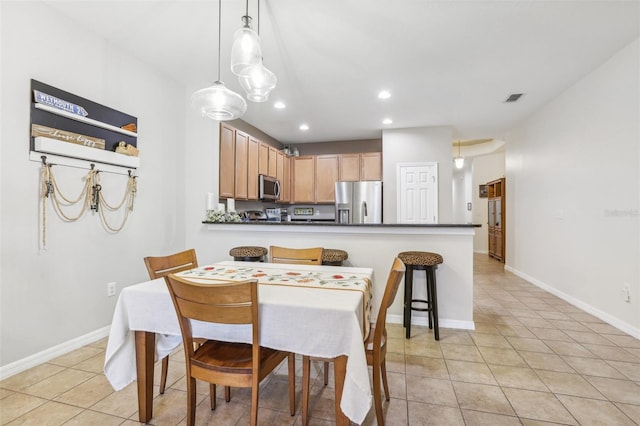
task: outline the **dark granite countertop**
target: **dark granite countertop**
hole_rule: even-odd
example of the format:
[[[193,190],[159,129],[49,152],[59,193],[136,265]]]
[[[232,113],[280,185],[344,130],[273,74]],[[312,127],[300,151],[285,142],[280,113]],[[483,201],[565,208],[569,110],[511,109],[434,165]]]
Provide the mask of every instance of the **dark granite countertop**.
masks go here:
[[[220,222],[222,223],[204,221],[201,223],[209,225],[228,225],[249,226],[258,225],[281,226],[307,226],[311,225],[333,227],[372,227],[381,228],[388,227],[441,228],[466,228],[481,227],[481,224],[384,224],[342,224],[329,221],[298,221],[286,222],[264,221],[242,222]]]

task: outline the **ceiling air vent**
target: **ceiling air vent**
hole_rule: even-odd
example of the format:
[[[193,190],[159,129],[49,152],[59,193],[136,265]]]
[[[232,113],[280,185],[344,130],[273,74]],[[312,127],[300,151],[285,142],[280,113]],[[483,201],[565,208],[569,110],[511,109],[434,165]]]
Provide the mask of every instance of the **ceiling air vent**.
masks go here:
[[[509,95],[509,96],[505,101],[506,103],[510,103],[518,101],[524,94],[525,93],[516,93]]]

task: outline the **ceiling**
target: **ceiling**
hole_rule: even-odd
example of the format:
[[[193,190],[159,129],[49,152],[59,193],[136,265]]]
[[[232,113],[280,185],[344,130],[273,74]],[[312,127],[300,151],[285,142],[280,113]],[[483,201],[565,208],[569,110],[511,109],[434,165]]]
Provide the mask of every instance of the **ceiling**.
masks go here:
[[[353,140],[380,138],[382,129],[433,126],[452,126],[454,140],[501,138],[512,126],[544,105],[640,35],[640,1],[600,1],[366,0],[260,0],[260,32],[265,65],[277,75],[278,84],[267,103],[250,103],[243,119],[283,143]],[[210,85],[217,77],[217,1],[168,0],[164,1],[83,1],[45,0],[46,4],[182,84],[190,91]],[[222,0],[222,80],[237,93],[242,90],[228,67],[233,33],[240,25],[245,6],[244,0]],[[516,103],[503,102],[512,92],[526,94]],[[249,13],[257,20],[257,0],[249,0]],[[393,94],[388,100],[377,99],[377,93],[384,88]],[[288,107],[279,111],[272,106],[279,99]],[[386,116],[394,120],[389,126],[381,123]],[[309,124],[309,131],[298,130],[301,123]]]

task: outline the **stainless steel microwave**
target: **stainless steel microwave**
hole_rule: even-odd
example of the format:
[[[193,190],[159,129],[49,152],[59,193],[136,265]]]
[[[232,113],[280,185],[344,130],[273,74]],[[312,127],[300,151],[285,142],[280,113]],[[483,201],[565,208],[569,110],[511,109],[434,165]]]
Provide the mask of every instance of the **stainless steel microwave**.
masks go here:
[[[264,175],[260,174],[259,177],[259,198],[263,200],[278,200],[280,197],[280,183],[278,179]]]

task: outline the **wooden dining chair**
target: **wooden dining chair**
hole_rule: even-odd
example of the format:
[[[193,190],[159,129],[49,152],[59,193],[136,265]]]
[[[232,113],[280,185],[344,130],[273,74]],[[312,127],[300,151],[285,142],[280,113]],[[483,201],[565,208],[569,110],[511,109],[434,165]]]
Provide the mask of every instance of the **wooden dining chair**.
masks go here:
[[[194,249],[190,249],[180,252],[165,256],[149,257],[145,257],[144,260],[150,279],[155,279],[163,277],[169,274],[191,269],[198,267],[196,253]],[[159,393],[163,394],[165,390],[167,377],[169,356],[162,358],[161,369],[160,388]]]
[[[384,426],[384,420],[380,387],[381,378],[387,402],[390,398],[386,370],[387,337],[386,320],[387,311],[395,299],[399,286],[406,269],[404,264],[399,258],[395,258],[387,280],[383,297],[375,324],[371,324],[370,332],[366,341],[364,342],[367,362],[368,365],[373,367],[373,395],[377,422],[378,426]],[[302,424],[307,425],[308,414],[310,369],[311,358],[303,355]]]
[[[275,246],[270,246],[269,253],[269,258],[271,263],[284,263],[297,264],[320,265],[322,264],[322,258],[323,248],[319,247],[313,248],[290,248]]]
[[[251,426],[257,425],[258,409],[259,383],[288,357],[290,414],[295,415],[295,361],[294,354],[259,346],[258,284],[257,280],[201,284],[186,280],[171,274],[165,279],[177,313],[182,333],[187,371],[187,426],[193,426],[195,422],[196,398],[196,379],[206,381],[213,385],[211,389],[212,409],[215,409],[215,384],[251,388]],[[230,325],[249,324],[252,331],[250,344],[209,340],[194,350],[191,320]]]

